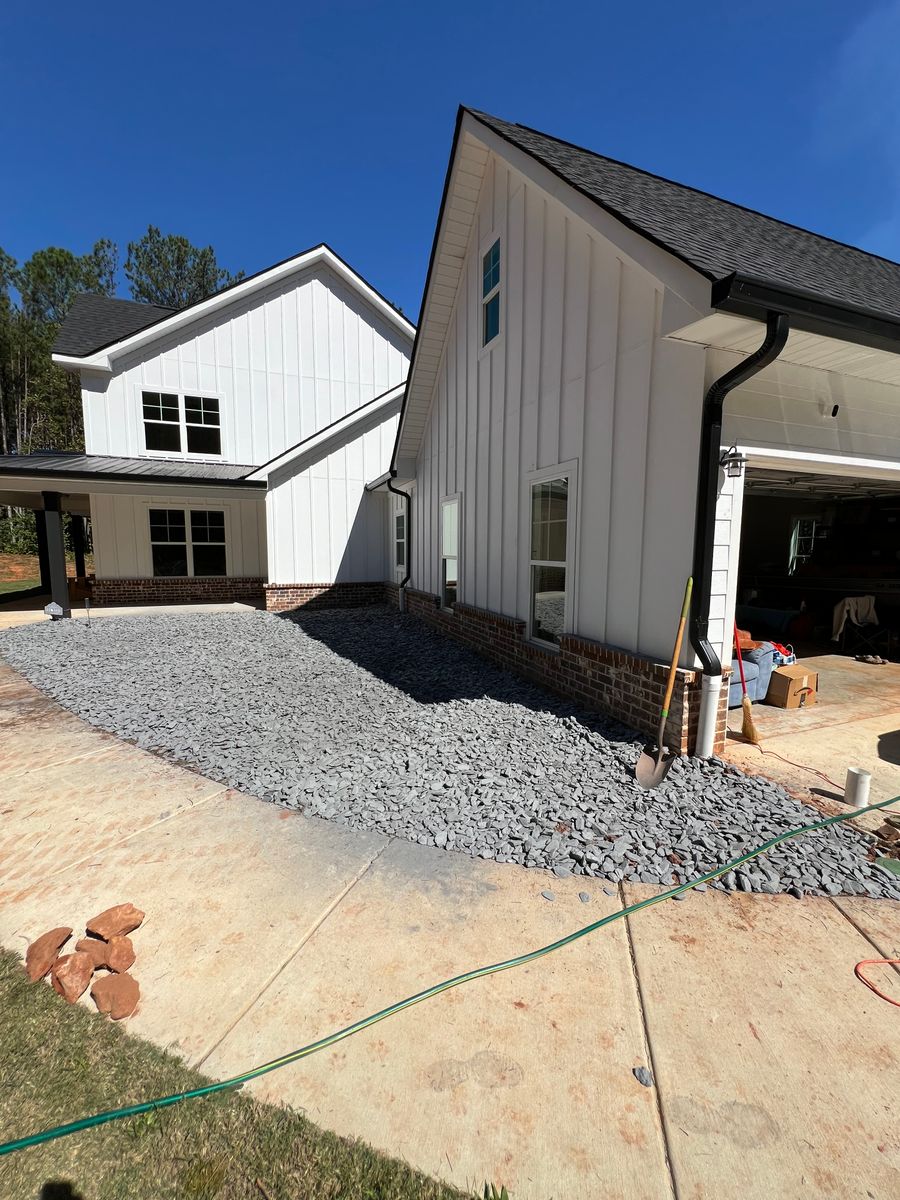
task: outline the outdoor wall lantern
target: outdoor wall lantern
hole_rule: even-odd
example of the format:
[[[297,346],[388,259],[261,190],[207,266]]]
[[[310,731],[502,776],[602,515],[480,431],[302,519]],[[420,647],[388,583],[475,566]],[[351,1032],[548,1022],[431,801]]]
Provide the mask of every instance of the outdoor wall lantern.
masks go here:
[[[735,478],[740,477],[748,460],[737,449],[733,444],[729,449],[723,451],[719,461],[720,465],[725,469],[728,476]]]

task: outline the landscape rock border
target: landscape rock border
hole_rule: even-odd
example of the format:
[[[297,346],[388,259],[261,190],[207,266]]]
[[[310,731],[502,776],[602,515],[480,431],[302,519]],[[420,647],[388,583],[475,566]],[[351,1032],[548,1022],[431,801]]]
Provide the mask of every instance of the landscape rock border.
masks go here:
[[[776,784],[718,760],[678,759],[660,791],[644,793],[635,785],[632,770],[641,745],[637,734],[616,722],[586,711],[490,664],[413,618],[385,607],[277,614],[257,612],[171,613],[30,625],[0,634],[0,653],[32,682],[86,721],[231,787],[335,823],[488,859],[609,880],[669,886],[713,870],[767,839],[819,817]],[[710,886],[752,892],[900,898],[900,880],[875,863],[872,839],[843,824],[792,840]]]

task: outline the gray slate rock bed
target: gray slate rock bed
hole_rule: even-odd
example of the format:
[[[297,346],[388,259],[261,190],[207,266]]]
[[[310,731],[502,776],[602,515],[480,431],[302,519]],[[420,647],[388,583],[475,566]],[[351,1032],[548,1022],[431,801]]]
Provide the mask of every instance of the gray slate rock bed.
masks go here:
[[[631,777],[641,740],[624,725],[590,714],[485,662],[438,633],[385,607],[276,616],[263,613],[165,614],[37,624],[0,633],[0,654],[37,686],[89,723],[258,797],[328,820],[482,858],[548,869],[558,875],[669,885],[699,876],[780,832],[817,817],[776,785],[716,760],[680,759],[659,792],[643,793]],[[900,881],[868,861],[869,839],[846,826],[835,827],[788,842],[712,885],[730,891],[900,898]]]

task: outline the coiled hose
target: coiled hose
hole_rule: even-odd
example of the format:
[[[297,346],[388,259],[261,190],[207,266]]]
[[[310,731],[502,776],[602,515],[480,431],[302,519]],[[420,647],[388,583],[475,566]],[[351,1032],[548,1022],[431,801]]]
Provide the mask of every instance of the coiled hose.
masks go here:
[[[784,832],[714,871],[619,910],[538,949],[494,964],[474,969],[432,986],[316,1041],[239,1075],[198,1088],[97,1114],[0,1144],[0,1156],[5,1155],[118,1120],[134,1117],[185,1101],[240,1087],[245,1083],[321,1051],[393,1015],[462,984],[532,962],[562,948],[615,921],[682,894],[699,884],[708,883],[741,866],[785,841],[900,802],[900,796]]]

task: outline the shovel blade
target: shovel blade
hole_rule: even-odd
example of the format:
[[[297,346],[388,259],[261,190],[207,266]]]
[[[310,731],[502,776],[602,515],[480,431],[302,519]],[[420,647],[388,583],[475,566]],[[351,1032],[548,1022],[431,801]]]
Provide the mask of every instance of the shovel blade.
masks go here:
[[[635,778],[640,787],[646,790],[652,790],[659,787],[668,774],[672,764],[678,756],[667,752],[665,747],[645,747],[635,765]]]

